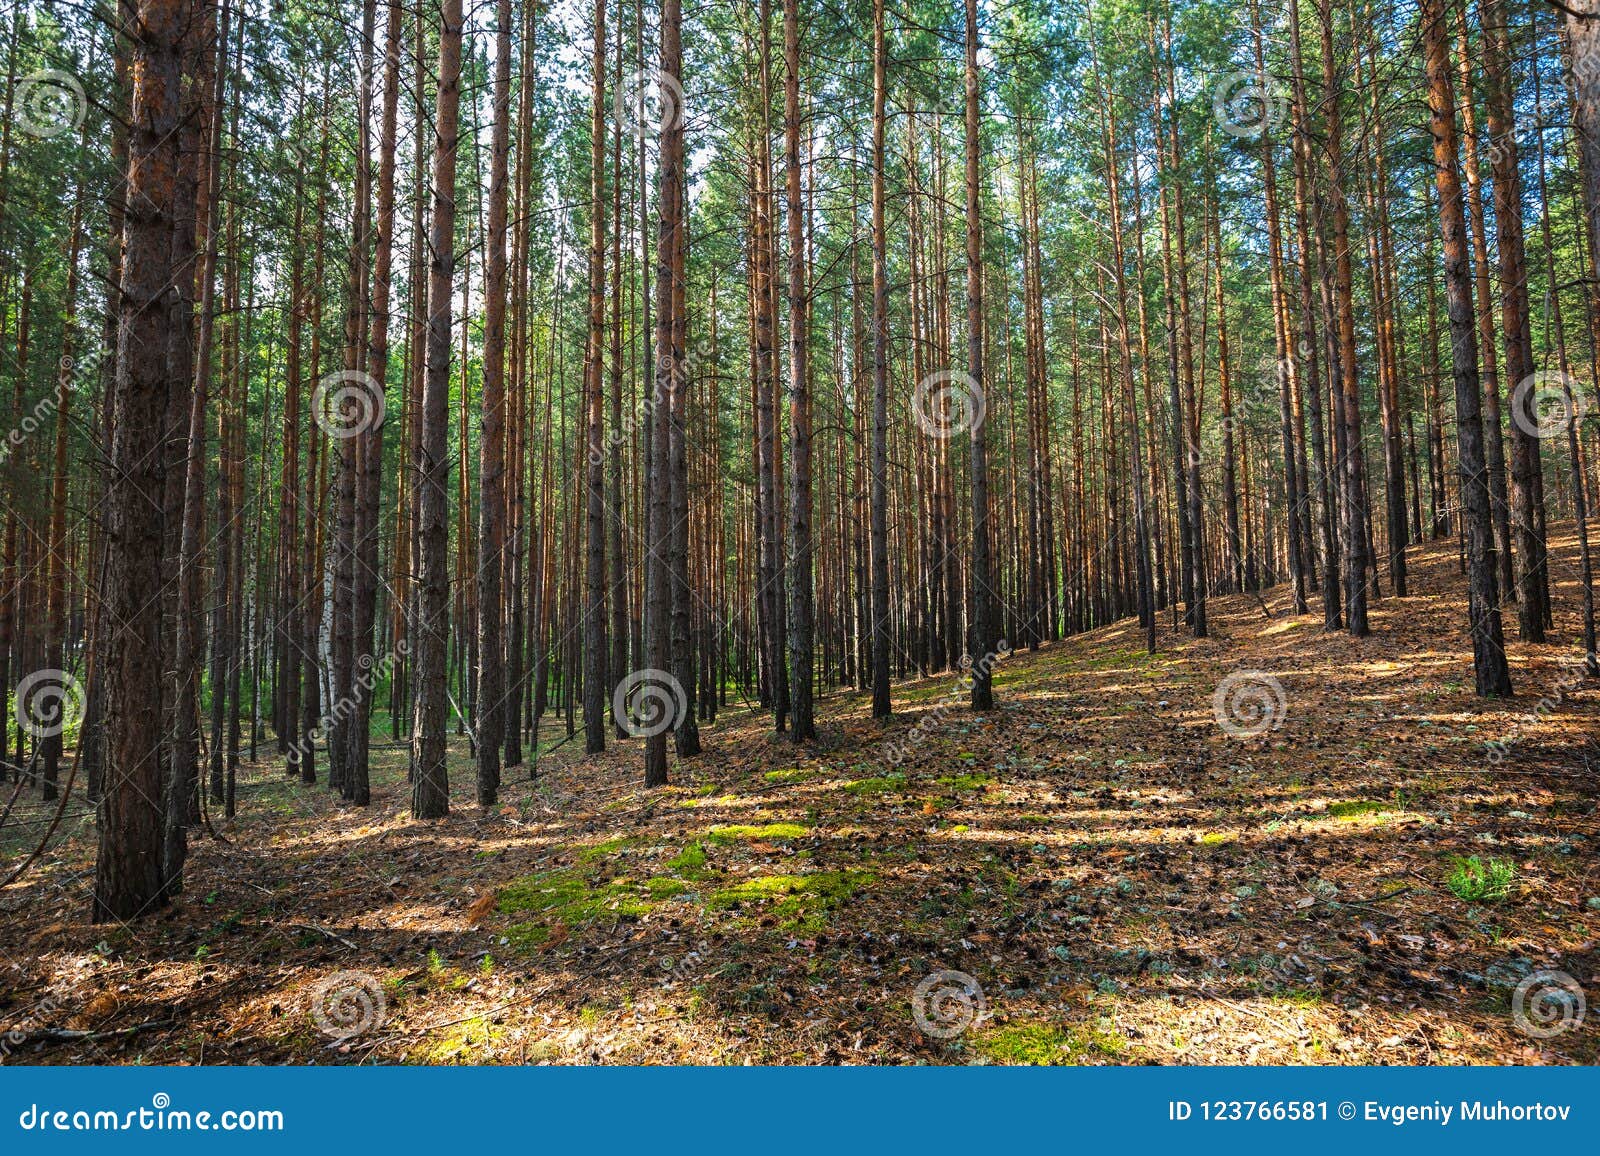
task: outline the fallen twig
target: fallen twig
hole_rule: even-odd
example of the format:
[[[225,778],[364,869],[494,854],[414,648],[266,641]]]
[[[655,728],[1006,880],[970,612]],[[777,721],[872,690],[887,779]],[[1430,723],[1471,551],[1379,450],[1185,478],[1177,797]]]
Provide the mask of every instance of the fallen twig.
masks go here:
[[[348,939],[338,935],[325,927],[315,924],[292,923],[288,926],[298,929],[319,933],[344,945],[353,950],[359,950],[359,946]]]
[[[83,1042],[95,1042],[100,1040],[133,1035],[149,1030],[172,1026],[174,1021],[170,1019],[161,1019],[123,1028],[100,1031],[77,1029],[51,1028],[39,1029],[25,1034],[21,1040],[15,1042],[13,1046],[24,1046],[29,1043],[39,1042],[58,1043]]]

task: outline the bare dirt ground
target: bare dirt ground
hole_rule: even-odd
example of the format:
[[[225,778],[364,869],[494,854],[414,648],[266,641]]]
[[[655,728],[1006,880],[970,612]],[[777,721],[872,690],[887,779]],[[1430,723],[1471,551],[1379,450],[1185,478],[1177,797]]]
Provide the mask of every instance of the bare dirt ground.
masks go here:
[[[466,746],[453,749],[454,814],[435,824],[408,820],[403,749],[378,751],[373,805],[363,811],[286,780],[272,760],[243,768],[240,818],[196,839],[185,892],[172,908],[130,927],[86,923],[94,831],[81,815],[24,879],[0,895],[0,1060],[33,1063],[1597,1063],[1597,1014],[1580,1025],[1548,971],[1600,994],[1600,686],[1580,679],[1575,544],[1571,532],[1552,545],[1557,625],[1549,645],[1508,644],[1516,698],[1477,701],[1453,543],[1413,553],[1414,594],[1376,603],[1368,640],[1321,633],[1319,615],[1290,617],[1285,591],[1212,601],[1213,638],[1196,643],[1164,630],[1154,657],[1131,622],[1002,660],[996,712],[976,718],[950,676],[896,686],[894,721],[881,728],[854,694],[822,700],[823,741],[805,752],[768,735],[768,720],[732,706],[704,733],[705,755],[673,765],[673,787],[642,791],[638,740],[585,759],[574,742],[541,761],[538,781],[510,769],[500,807],[476,808]],[[1474,856],[1491,894],[1462,899],[1447,880]]]

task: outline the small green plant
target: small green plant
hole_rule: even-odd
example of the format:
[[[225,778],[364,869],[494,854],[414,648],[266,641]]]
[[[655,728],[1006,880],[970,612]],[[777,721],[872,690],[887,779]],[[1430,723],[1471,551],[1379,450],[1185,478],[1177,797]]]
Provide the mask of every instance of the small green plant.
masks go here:
[[[1493,858],[1484,861],[1477,856],[1465,857],[1453,857],[1445,879],[1446,887],[1461,900],[1471,903],[1499,902],[1508,896],[1516,875],[1515,865],[1509,861]]]
[[[695,841],[688,844],[681,853],[666,862],[666,867],[684,879],[693,881],[705,878],[709,873],[706,868],[707,858],[702,842]]]
[[[1354,821],[1366,816],[1385,813],[1395,809],[1393,805],[1379,800],[1353,800],[1328,804],[1327,813],[1332,818],[1348,821]]]

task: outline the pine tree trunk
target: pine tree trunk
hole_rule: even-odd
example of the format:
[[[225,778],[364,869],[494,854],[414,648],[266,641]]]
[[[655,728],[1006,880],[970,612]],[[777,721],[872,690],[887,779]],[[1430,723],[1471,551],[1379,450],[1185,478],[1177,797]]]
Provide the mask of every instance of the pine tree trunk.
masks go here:
[[[656,351],[654,389],[650,410],[651,442],[648,525],[646,534],[647,660],[653,678],[658,678],[671,667],[669,620],[672,576],[668,559],[672,538],[670,489],[671,415],[673,396],[682,385],[684,368],[673,358],[676,295],[674,281],[682,222],[683,143],[676,116],[668,116],[664,106],[657,171],[659,221],[655,262]],[[681,82],[681,0],[662,0],[660,27],[660,82],[665,88]],[[645,733],[645,787],[668,785],[667,732],[677,719],[669,715],[664,719],[652,719]]]
[[[353,586],[353,665],[350,726],[345,798],[361,807],[370,804],[370,721],[374,689],[377,681],[376,639],[380,501],[386,412],[384,402],[389,357],[388,330],[390,318],[395,190],[395,152],[398,114],[401,7],[397,0],[384,0],[387,8],[385,32],[385,64],[379,145],[379,166],[371,288],[368,311],[367,374],[373,396],[369,399],[371,418],[359,436],[360,444],[355,533],[355,576]]]
[[[1483,418],[1498,585],[1509,597],[1515,589],[1510,529],[1510,508],[1500,402],[1501,390],[1494,309],[1477,138],[1472,83],[1475,63],[1481,71],[1482,57],[1471,50],[1467,18],[1459,19],[1457,59],[1459,71],[1459,105],[1463,129],[1459,139],[1470,214],[1475,303],[1483,401]]]
[[[607,650],[604,459],[605,245],[606,241],[605,114],[606,21],[605,0],[597,0],[594,9],[590,170],[589,318],[583,399],[587,447],[585,482],[585,583],[586,599],[583,625],[585,750],[595,754],[605,749],[605,706]]]
[[[1442,0],[1420,0],[1437,187],[1440,203],[1447,297],[1457,409],[1458,465],[1469,571],[1469,624],[1473,640],[1476,689],[1479,696],[1507,696],[1511,694],[1491,544],[1492,536],[1478,377],[1477,344],[1456,138],[1455,107],[1447,53],[1448,32]]]
[[[1550,614],[1544,527],[1545,518],[1538,414],[1533,411],[1535,363],[1533,357],[1522,208],[1523,196],[1517,144],[1509,36],[1503,0],[1482,0],[1480,9],[1485,41],[1484,68],[1488,84],[1488,129],[1493,142],[1493,182],[1502,325],[1510,416],[1513,555],[1519,634],[1523,641],[1543,642]]]
[[[1298,0],[1289,3],[1293,76],[1294,157],[1301,328],[1297,351],[1302,364],[1312,452],[1312,469],[1317,477],[1318,505],[1318,530],[1325,632],[1341,629],[1343,617],[1338,571],[1333,464],[1328,459],[1328,440],[1324,422],[1322,371],[1318,350],[1316,284],[1319,279],[1322,222],[1313,209],[1314,195],[1311,190],[1313,159],[1317,145],[1313,140],[1304,72]]]
[[[1343,440],[1339,470],[1343,488],[1342,523],[1346,625],[1351,636],[1362,637],[1369,633],[1367,610],[1368,595],[1367,504],[1361,410],[1360,377],[1355,326],[1352,259],[1350,248],[1350,217],[1345,188],[1342,116],[1339,105],[1342,87],[1335,57],[1332,0],[1317,0],[1324,86],[1324,134],[1321,146],[1327,180],[1327,203],[1331,210],[1332,282],[1338,358],[1337,391],[1340,399]]]
[[[873,390],[870,455],[870,611],[872,686],[872,717],[885,719],[892,711],[890,692],[890,643],[887,499],[888,339],[887,260],[885,218],[885,181],[886,53],[884,0],[874,0],[871,227],[872,239],[872,344]]]
[[[789,678],[793,740],[803,742],[816,738],[813,703],[814,633],[811,446],[812,426],[807,343],[808,299],[804,219],[801,194],[799,68],[799,0],[784,0],[785,112],[785,148],[789,266],[790,363],[789,368],[789,638]]]
[[[172,283],[172,233],[178,170],[176,148],[184,41],[193,32],[188,4],[181,0],[141,0],[128,33],[134,64],[123,275],[121,284],[112,462],[105,505],[107,620],[119,626],[107,635],[103,669],[108,700],[117,706],[107,714],[106,778],[99,810],[99,837],[92,916],[95,922],[135,919],[164,902],[162,870],[161,760],[164,682],[149,673],[162,654],[163,531],[160,520],[151,516],[149,496],[165,491],[165,462],[161,452],[167,398],[165,297]]]
[[[448,438],[457,153],[460,130],[459,112],[463,15],[462,0],[442,0],[440,11],[439,70],[435,110],[436,138],[433,167],[426,371],[421,419],[422,433],[415,505],[420,521],[420,567],[416,705],[412,736],[412,815],[421,820],[441,817],[449,812],[449,787],[445,737],[450,586],[448,559],[450,456]]]
[[[1579,164],[1582,180],[1582,202],[1588,217],[1586,267],[1590,275],[1600,281],[1600,230],[1594,226],[1600,215],[1600,8],[1591,1],[1584,16],[1570,11],[1565,22],[1571,54],[1571,89],[1573,122],[1579,144]],[[1584,627],[1587,674],[1600,678],[1600,657],[1597,653],[1592,567],[1587,521],[1589,509],[1581,471],[1577,422],[1569,423],[1570,452],[1573,460],[1573,483],[1576,515],[1579,521],[1584,601]],[[1573,412],[1574,400],[1567,398],[1568,412]]]
[[[971,708],[978,712],[994,709],[991,672],[996,646],[993,623],[994,599],[991,548],[987,436],[980,401],[984,396],[984,278],[980,182],[980,84],[977,68],[978,43],[977,0],[965,0],[965,160],[966,247],[968,294],[967,328],[969,389],[974,392],[967,400],[970,428],[973,556],[969,596],[971,605],[968,655],[972,662]]]

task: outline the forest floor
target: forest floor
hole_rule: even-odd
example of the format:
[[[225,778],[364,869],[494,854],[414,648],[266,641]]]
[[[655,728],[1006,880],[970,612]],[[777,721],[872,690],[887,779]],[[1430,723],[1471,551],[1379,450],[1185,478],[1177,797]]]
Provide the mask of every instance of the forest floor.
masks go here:
[[[1,1059],[34,1063],[1597,1063],[1600,1019],[1546,1039],[1518,1028],[1513,993],[1527,977],[1558,970],[1600,994],[1600,687],[1580,682],[1575,539],[1570,529],[1551,545],[1558,627],[1549,645],[1508,644],[1516,698],[1476,700],[1453,542],[1412,552],[1413,595],[1376,602],[1369,639],[1322,633],[1319,614],[1290,616],[1285,590],[1211,601],[1212,638],[1194,642],[1164,628],[1154,657],[1132,621],[1003,659],[996,671],[997,711],[974,717],[951,676],[896,685],[894,720],[880,727],[861,695],[821,699],[822,741],[800,752],[747,709],[729,707],[704,733],[705,755],[673,763],[671,788],[643,791],[639,740],[586,759],[575,741],[541,762],[538,782],[511,769],[499,807],[477,808],[465,744],[452,747],[453,814],[435,823],[410,822],[402,748],[377,750],[372,806],[361,810],[284,779],[275,760],[242,768],[240,817],[196,838],[184,893],[171,908],[130,927],[87,924],[93,831],[80,819],[24,880],[0,894]],[[1213,693],[1235,671],[1267,689],[1276,727],[1242,739],[1219,727]],[[1498,873],[1475,902],[1447,885],[1452,866],[1469,857]],[[883,752],[921,733],[897,766]]]

